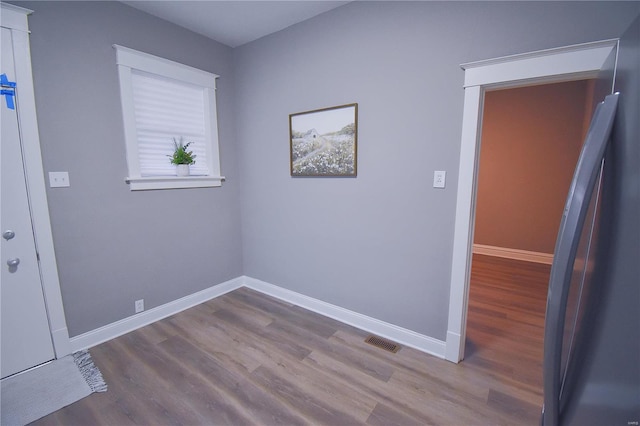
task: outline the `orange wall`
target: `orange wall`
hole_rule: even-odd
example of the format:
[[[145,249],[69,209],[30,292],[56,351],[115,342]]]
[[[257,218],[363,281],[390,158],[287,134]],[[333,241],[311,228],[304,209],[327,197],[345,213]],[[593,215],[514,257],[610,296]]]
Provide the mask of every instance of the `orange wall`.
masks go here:
[[[485,94],[474,243],[544,253],[553,253],[564,204],[591,113],[590,94],[592,81],[578,81],[492,91]]]

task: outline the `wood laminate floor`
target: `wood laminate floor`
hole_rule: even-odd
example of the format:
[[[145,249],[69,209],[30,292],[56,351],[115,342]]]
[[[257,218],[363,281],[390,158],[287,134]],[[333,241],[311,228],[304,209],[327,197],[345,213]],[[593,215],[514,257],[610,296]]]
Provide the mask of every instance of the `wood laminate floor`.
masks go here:
[[[468,339],[466,360],[457,365],[406,347],[394,354],[364,343],[367,333],[254,291],[243,288],[92,348],[90,352],[108,384],[109,392],[97,393],[37,421],[36,425],[166,425],[271,424],[374,425],[519,425],[538,425],[541,400],[541,343],[546,291],[539,282],[544,273],[539,266],[475,256],[468,321]]]

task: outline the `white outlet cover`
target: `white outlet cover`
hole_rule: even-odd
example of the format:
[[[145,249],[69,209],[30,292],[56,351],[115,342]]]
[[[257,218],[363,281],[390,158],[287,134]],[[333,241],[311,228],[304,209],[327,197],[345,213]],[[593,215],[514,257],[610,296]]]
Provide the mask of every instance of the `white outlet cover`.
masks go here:
[[[445,188],[446,178],[446,171],[434,171],[433,187],[436,188]]]
[[[49,182],[51,188],[60,187],[69,187],[70,185],[68,172],[49,172]]]

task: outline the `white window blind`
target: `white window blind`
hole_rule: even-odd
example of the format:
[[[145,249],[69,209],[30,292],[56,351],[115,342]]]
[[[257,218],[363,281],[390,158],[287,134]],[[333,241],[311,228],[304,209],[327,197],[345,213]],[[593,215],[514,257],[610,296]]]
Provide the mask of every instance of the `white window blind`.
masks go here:
[[[209,175],[210,171],[207,164],[205,121],[205,95],[202,87],[144,72],[132,70],[132,81],[137,137],[138,154],[141,176],[164,176],[176,174],[175,167],[170,161],[169,156],[174,152],[174,138],[178,141],[183,138],[184,143],[192,142],[188,149],[193,151],[196,156],[194,164],[190,166],[190,175]]]

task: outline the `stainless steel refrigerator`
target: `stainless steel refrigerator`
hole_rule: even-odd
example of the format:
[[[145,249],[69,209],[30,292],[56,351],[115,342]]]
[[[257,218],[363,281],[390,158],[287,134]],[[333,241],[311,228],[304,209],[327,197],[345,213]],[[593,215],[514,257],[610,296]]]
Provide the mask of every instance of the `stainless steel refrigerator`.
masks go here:
[[[639,425],[640,418],[640,155],[640,18],[636,18],[620,41],[615,72],[607,78],[615,81],[616,94],[610,94],[597,106],[574,175],[561,221],[550,278],[544,338],[544,403],[542,421],[543,425]]]

